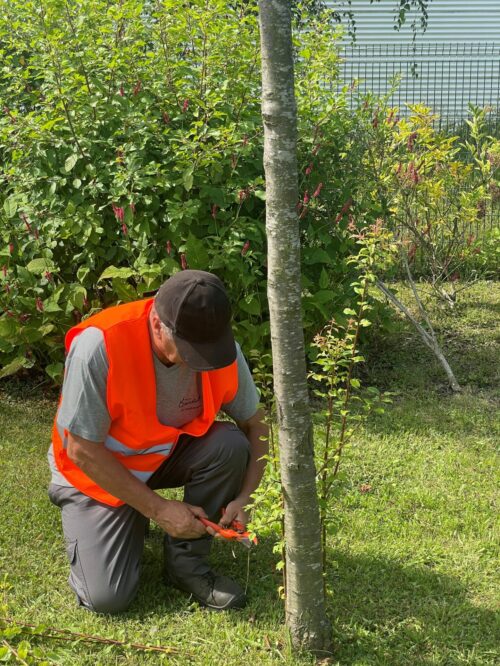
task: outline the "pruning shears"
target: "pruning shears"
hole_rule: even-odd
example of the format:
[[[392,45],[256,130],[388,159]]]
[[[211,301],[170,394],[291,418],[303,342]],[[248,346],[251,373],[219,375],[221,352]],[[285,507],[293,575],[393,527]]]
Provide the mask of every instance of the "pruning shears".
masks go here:
[[[252,545],[258,545],[258,540],[256,536],[252,537],[248,531],[246,531],[245,526],[240,522],[234,519],[229,527],[225,528],[205,518],[200,517],[199,519],[205,526],[210,527],[221,537],[227,540],[238,541],[247,548],[251,548]]]

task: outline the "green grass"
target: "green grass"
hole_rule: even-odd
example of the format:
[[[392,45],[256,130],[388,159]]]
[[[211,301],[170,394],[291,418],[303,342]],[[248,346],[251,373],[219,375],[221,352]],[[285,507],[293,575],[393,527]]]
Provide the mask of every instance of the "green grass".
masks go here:
[[[491,665],[499,663],[498,568],[499,545],[497,496],[499,477],[496,444],[499,440],[498,399],[498,316],[500,285],[482,282],[465,295],[455,314],[435,313],[449,359],[466,391],[460,396],[451,396],[439,367],[409,327],[402,320],[390,335],[373,332],[368,343],[369,382],[397,394],[385,414],[372,416],[342,460],[344,476],[335,499],[328,579],[333,592],[328,604],[335,636],[335,656],[327,663],[342,665]],[[66,581],[67,569],[57,509],[50,504],[45,493],[49,477],[45,457],[55,405],[53,395],[43,396],[40,389],[23,395],[23,385],[10,382],[1,393],[0,488],[0,571],[11,587],[4,593],[9,615],[21,622],[36,623],[133,642],[174,646],[184,654],[168,656],[168,664],[278,664],[303,665],[315,663],[311,656],[293,656],[283,626],[283,608],[275,593],[280,581],[275,571],[271,540],[264,538],[248,562],[245,550],[217,543],[216,558],[219,566],[245,583],[249,566],[249,607],[242,612],[215,614],[195,606],[182,594],[164,587],[161,581],[161,534],[155,528],[147,542],[139,597],[128,612],[120,616],[99,616],[77,609]],[[162,664],[159,654],[75,643],[40,642],[62,665]],[[371,485],[370,492],[360,492],[362,483]]]

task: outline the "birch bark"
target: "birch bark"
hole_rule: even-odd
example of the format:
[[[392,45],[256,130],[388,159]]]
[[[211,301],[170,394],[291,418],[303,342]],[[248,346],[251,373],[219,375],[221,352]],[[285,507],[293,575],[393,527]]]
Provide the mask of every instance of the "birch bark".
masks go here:
[[[259,0],[262,66],[262,112],[264,128],[264,164],[266,180],[266,226],[268,249],[268,295],[270,312],[274,381],[277,406],[281,468],[285,510],[286,566],[286,621],[295,647],[305,648],[317,653],[330,650],[331,628],[327,619],[323,586],[321,540],[316,488],[311,415],[309,409],[301,303],[300,244],[297,208],[298,194],[296,152],[296,134],[297,130],[292,45],[290,2],[286,0]]]

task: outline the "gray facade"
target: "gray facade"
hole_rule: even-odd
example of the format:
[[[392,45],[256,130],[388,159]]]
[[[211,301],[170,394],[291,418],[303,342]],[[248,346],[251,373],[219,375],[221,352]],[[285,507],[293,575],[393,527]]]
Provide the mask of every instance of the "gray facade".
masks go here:
[[[394,29],[396,0],[384,0],[372,4],[367,0],[352,0],[351,6],[356,24],[356,42],[352,44],[348,35],[344,37],[343,81],[359,80],[359,90],[383,94],[389,90],[391,77],[399,73],[402,78],[399,88],[389,103],[400,106],[403,115],[405,103],[425,103],[439,114],[439,126],[458,125],[467,115],[469,102],[479,106],[493,107],[491,117],[497,128],[500,102],[500,0],[430,0],[428,7],[428,26],[425,34],[418,30],[414,41],[411,23],[419,18],[415,10],[409,14],[405,25],[398,31]]]

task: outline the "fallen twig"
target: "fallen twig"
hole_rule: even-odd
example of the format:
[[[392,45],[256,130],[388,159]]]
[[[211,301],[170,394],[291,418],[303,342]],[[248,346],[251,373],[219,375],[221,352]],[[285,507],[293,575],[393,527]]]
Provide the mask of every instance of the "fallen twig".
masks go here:
[[[0,625],[3,623],[13,625],[20,630],[33,636],[39,636],[47,639],[72,641],[77,640],[82,642],[115,645],[123,648],[146,651],[154,651],[169,654],[181,654],[192,657],[194,655],[179,649],[168,646],[158,646],[133,643],[98,636],[75,632],[68,630],[51,627],[46,627],[44,631],[36,631],[40,625],[19,622],[11,618],[0,618]]]

